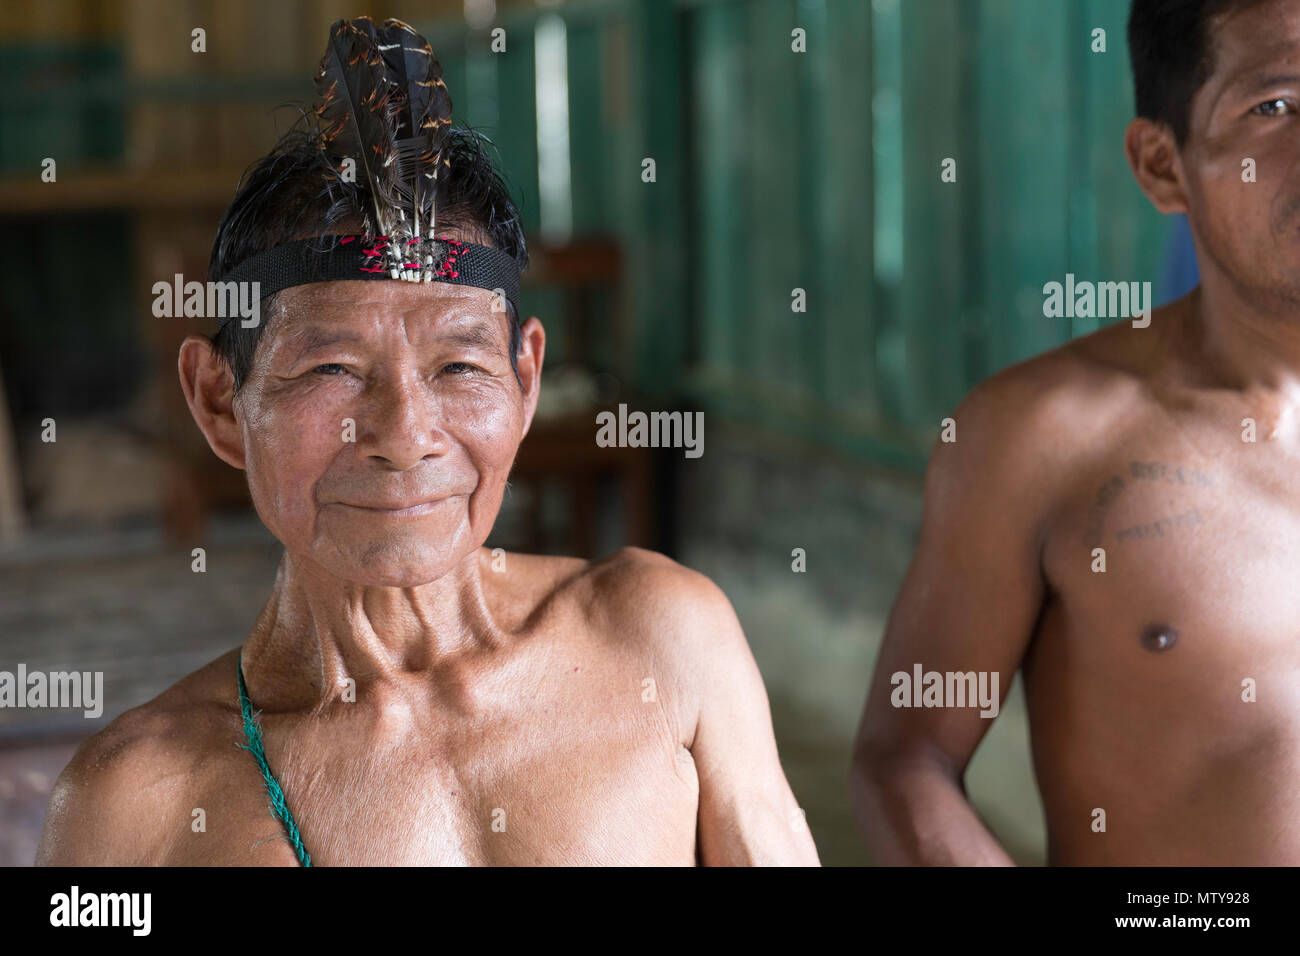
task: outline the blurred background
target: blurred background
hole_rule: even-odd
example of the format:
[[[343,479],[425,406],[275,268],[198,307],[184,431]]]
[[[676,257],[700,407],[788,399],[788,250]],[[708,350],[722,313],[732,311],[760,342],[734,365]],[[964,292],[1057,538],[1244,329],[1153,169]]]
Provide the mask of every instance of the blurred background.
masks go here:
[[[312,95],[311,80],[333,19],[363,15],[404,18],[427,36],[444,66],[458,121],[492,137],[526,224],[533,260],[521,300],[550,332],[542,407],[490,546],[596,557],[629,542],[656,548],[715,578],[734,603],[767,683],[782,760],[826,864],[868,863],[847,800],[848,754],[887,612],[917,539],[922,471],[941,419],[984,376],[1098,327],[1097,320],[1044,318],[1042,284],[1065,278],[1154,282],[1158,302],[1185,292],[1196,272],[1177,222],[1156,215],[1131,179],[1120,142],[1133,105],[1120,0],[349,0],[6,0],[0,36],[0,564],[0,670],[104,670],[106,707],[99,720],[60,710],[0,710],[0,864],[30,864],[53,780],[80,740],[241,641],[271,587],[280,548],[250,512],[241,475],[212,456],[186,412],[175,374],[176,347],[202,320],[153,317],[151,285],[160,279],[203,277],[216,224],[244,168],[267,151]],[[968,775],[970,797],[1017,860],[1042,863],[1045,845],[1019,682]],[[595,411],[623,402],[633,409],[705,412],[705,454],[594,447]],[[207,572],[190,571],[194,546],[207,549]],[[956,159],[957,182],[940,182],[943,159]],[[492,29],[504,28],[505,51],[492,52]],[[792,571],[793,549],[805,549],[806,571]],[[192,51],[193,29],[204,29],[206,52]],[[57,161],[55,182],[40,178],[47,157]],[[655,181],[642,181],[644,159],[655,160]]]

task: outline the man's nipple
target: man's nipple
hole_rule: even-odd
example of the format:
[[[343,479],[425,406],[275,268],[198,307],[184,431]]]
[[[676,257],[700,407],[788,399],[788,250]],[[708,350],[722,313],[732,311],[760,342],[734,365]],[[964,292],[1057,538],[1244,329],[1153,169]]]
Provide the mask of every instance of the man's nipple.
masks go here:
[[[1170,650],[1177,643],[1178,637],[1177,632],[1169,625],[1161,623],[1149,626],[1143,632],[1140,639],[1142,645],[1145,649],[1154,653],[1158,653]]]

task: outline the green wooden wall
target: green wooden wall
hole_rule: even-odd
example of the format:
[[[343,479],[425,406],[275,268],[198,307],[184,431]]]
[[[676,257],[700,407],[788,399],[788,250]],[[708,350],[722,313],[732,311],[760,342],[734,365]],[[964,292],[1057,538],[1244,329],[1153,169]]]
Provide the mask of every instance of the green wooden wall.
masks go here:
[[[1097,327],[1084,320],[1050,320],[1042,316],[1042,284],[1072,271],[1081,278],[1156,280],[1167,226],[1134,185],[1120,146],[1133,104],[1124,35],[1127,0],[810,0],[756,0],[746,3],[694,3],[689,8],[695,116],[691,168],[706,185],[693,214],[708,259],[726,264],[693,298],[693,319],[705,330],[687,376],[734,414],[807,436],[862,456],[918,466],[942,416],[986,375]],[[791,54],[789,31],[797,25],[807,30],[808,54]],[[808,314],[790,313],[789,289],[808,289]],[[941,162],[956,159],[957,182],[940,182]],[[1091,52],[1093,28],[1106,30],[1106,52]]]
[[[861,457],[919,468],[940,419],[984,376],[1095,328],[1095,321],[1044,318],[1041,286],[1072,271],[1081,279],[1157,281],[1168,226],[1134,185],[1120,145],[1133,106],[1124,31],[1128,0],[628,0],[558,8],[569,25],[570,109],[575,231],[614,233],[627,244],[633,354],[610,357],[648,400],[692,401],[715,413]],[[530,61],[498,57],[500,139],[513,180],[536,212],[536,157]],[[639,162],[648,155],[657,160],[657,183],[641,183]],[[956,159],[957,182],[940,182],[941,162]],[[807,53],[792,52],[791,30],[806,30]],[[790,310],[795,288],[805,289],[807,312]],[[1091,51],[1095,27],[1106,30],[1106,52]]]

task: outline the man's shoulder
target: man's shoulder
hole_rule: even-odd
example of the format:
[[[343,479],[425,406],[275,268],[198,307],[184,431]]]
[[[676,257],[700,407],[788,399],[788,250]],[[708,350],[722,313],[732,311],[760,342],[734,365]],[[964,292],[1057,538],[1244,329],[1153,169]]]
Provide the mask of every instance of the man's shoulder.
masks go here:
[[[213,739],[229,730],[230,714],[209,696],[216,665],[228,661],[233,669],[234,656],[228,655],[183,679],[153,700],[123,713],[81,744],[54,786],[37,862],[48,865],[150,864],[166,853],[157,835],[188,828],[196,796],[212,768],[208,759]]]
[[[633,625],[648,625],[662,631],[666,626],[677,625],[680,629],[693,630],[713,616],[732,613],[730,604],[720,588],[708,577],[660,553],[637,547],[624,547],[603,559],[590,564],[586,572],[585,587],[591,598],[591,607],[601,612],[609,619]]]
[[[941,510],[950,505],[970,523],[972,503],[1013,505],[1016,522],[1038,528],[1077,490],[1075,485],[1137,434],[1145,432],[1160,413],[1155,394],[1157,378],[1168,370],[1170,343],[1176,339],[1180,313],[1157,310],[1151,328],[1134,328],[1129,322],[1115,323],[997,372],[976,386],[952,413],[934,444],[927,476],[927,496]]]
[[[1139,424],[1144,410],[1156,411],[1157,405],[1152,393],[1158,379],[1168,371],[1183,318],[1182,305],[1157,310],[1150,328],[1136,328],[1126,321],[1113,324],[1000,370],[975,386],[952,414],[956,426],[957,444],[969,436],[996,453],[998,462],[1015,463],[1016,444],[1033,450],[1035,463],[1041,467],[1045,459],[1070,460],[1104,447]]]
[[[1021,433],[1087,429],[1090,423],[1105,425],[1110,414],[1132,409],[1148,385],[1153,369],[1150,338],[1141,338],[1143,331],[1119,322],[1002,369],[976,385],[952,416],[959,422],[964,418],[1005,431]]]
[[[685,636],[715,627],[721,621],[734,620],[734,612],[722,591],[710,578],[660,553],[637,547],[624,547],[603,558],[594,561],[546,556],[508,555],[506,563],[514,562],[520,571],[532,584],[533,599],[529,603],[540,609],[549,604],[581,614],[593,635],[605,635],[624,643],[635,640]]]

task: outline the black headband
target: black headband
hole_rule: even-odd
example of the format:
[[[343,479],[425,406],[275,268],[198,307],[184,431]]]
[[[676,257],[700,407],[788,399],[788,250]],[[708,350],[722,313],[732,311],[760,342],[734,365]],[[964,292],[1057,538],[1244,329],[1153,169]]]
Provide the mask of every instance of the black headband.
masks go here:
[[[498,249],[442,237],[431,240],[408,240],[408,244],[421,250],[405,256],[394,256],[387,237],[369,237],[354,235],[338,237],[332,248],[322,249],[319,239],[305,239],[282,244],[246,259],[221,278],[221,282],[258,282],[261,298],[291,287],[319,282],[359,279],[406,279],[410,281],[437,281],[501,292],[514,311],[516,321],[519,316],[519,268],[513,257]],[[393,259],[411,259],[395,268]]]

